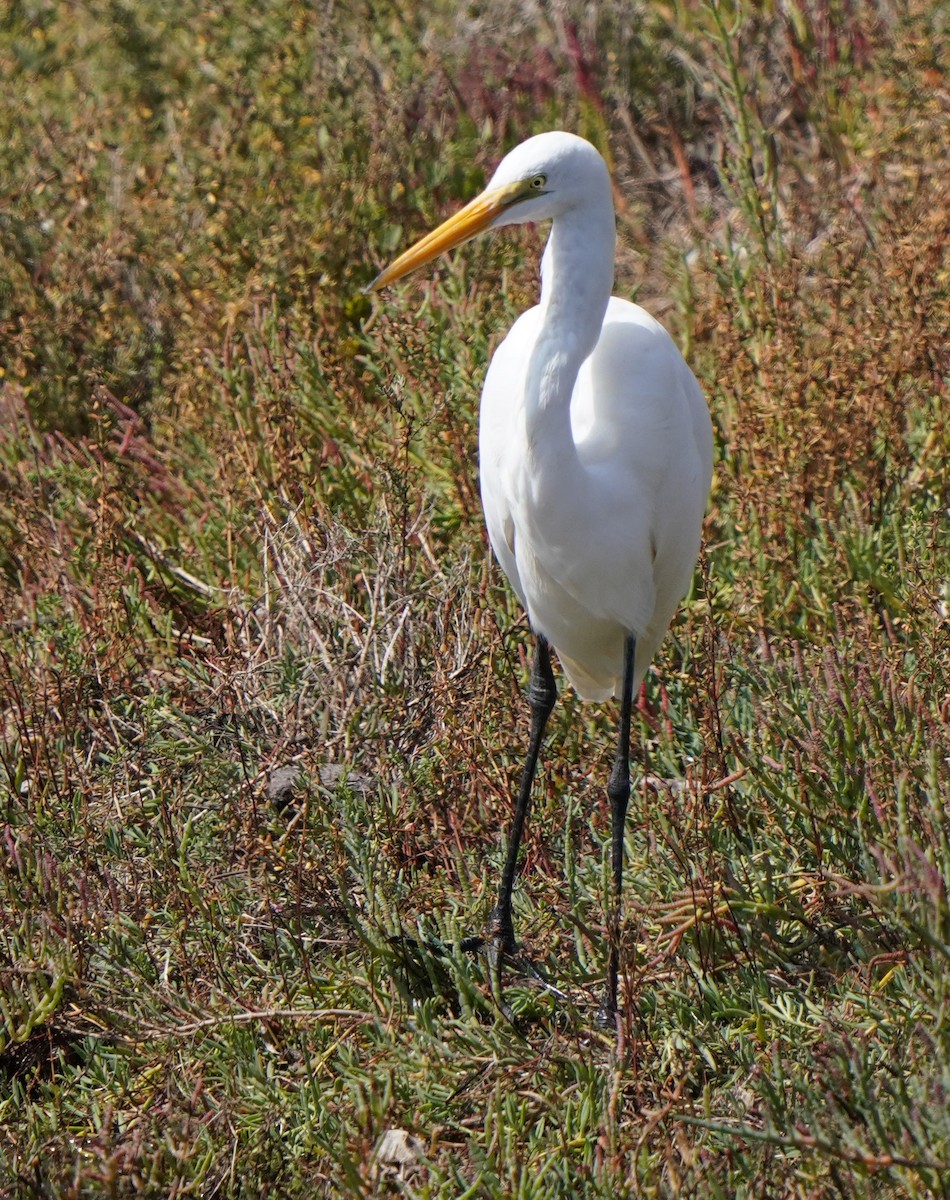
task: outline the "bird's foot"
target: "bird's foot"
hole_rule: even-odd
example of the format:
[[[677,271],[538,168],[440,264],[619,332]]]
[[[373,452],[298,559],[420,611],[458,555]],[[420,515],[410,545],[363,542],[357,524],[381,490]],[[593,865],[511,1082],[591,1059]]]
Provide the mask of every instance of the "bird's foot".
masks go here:
[[[472,935],[461,940],[460,947],[464,952],[473,953],[485,952],[493,964],[501,957],[515,959],[519,953],[510,916],[501,915],[496,907],[489,916],[484,934]]]
[[[489,970],[489,983],[493,998],[499,1010],[508,1021],[517,1026],[515,1015],[504,997],[502,983],[503,968],[507,966],[517,973],[529,978],[540,988],[562,1001],[568,1001],[569,997],[565,993],[548,981],[527,955],[520,950],[515,937],[510,913],[496,907],[489,916],[484,935],[465,938],[461,943],[462,950],[472,953],[485,952]]]
[[[495,957],[502,955],[513,959],[517,954],[517,943],[515,937],[512,917],[509,909],[498,904],[489,915],[486,925],[485,942],[489,947],[489,954]]]
[[[603,998],[595,1016],[595,1026],[608,1035],[612,1035],[615,1040],[617,1053],[622,1055],[624,1051],[626,1023],[624,1019],[626,1010],[618,1004],[618,990],[616,978],[608,978],[608,982],[603,994]]]
[[[517,1021],[513,1011],[505,999],[502,984],[503,967],[506,962],[516,965],[520,957],[514,931],[510,910],[500,905],[491,911],[487,921],[483,945],[488,963],[489,987],[496,1006],[507,1021],[517,1028]]]
[[[544,990],[563,1000],[568,1000],[566,994],[549,982],[528,956],[519,950],[514,934],[511,916],[497,908],[490,914],[487,925],[485,941],[488,946],[489,962],[499,975],[502,962],[506,963],[522,974],[530,978]]]
[[[612,1003],[609,998],[605,998],[601,1004],[597,1011],[595,1020],[597,1027],[607,1032],[616,1031],[618,1026],[618,1018],[621,1016],[620,1011],[616,1006],[616,1002]]]

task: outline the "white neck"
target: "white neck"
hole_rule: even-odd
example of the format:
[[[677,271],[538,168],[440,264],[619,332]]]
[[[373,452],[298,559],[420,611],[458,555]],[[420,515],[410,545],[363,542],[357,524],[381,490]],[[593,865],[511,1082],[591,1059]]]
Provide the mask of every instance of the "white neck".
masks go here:
[[[554,481],[564,480],[564,472],[578,469],[576,449],[571,432],[570,403],[578,371],[597,343],[612,288],[614,265],[615,231],[611,196],[607,189],[602,197],[595,197],[582,209],[569,210],[555,217],[542,261],[542,327],[534,347],[527,380],[525,420],[531,472],[536,479],[544,474]]]

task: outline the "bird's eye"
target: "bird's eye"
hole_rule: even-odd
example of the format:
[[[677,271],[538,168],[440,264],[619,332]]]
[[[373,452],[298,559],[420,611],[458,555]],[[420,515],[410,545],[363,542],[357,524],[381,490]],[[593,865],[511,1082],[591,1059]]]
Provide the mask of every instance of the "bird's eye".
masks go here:
[[[530,184],[531,189],[535,191],[542,191],[545,187],[547,181],[545,175],[539,174],[532,178]]]

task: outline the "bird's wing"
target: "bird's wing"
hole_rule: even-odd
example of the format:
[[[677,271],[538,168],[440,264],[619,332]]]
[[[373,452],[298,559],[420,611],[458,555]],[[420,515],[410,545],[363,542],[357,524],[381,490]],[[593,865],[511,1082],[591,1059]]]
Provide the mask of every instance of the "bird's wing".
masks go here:
[[[656,625],[664,626],[687,588],[698,552],[700,528],[710,481],[712,442],[709,413],[699,385],[667,331],[640,307],[612,297],[597,346],[579,372],[572,399],[572,425],[579,454],[595,489],[596,526],[603,565],[597,572],[596,595],[591,598],[605,613],[641,634]],[[638,596],[637,581],[648,575],[653,586]],[[596,590],[583,580],[590,571],[579,573],[579,584],[590,594]]]
[[[507,477],[510,456],[523,409],[527,368],[541,322],[539,307],[533,307],[519,317],[493,355],[483,387],[480,410],[479,452],[481,493],[485,520],[494,553],[523,605],[528,608],[528,599],[519,574],[516,545],[516,532]]]
[[[483,391],[481,415],[481,484],[486,520],[494,552],[536,627],[552,640],[577,691],[591,699],[608,695],[617,687],[624,633],[633,631],[638,637],[637,676],[641,677],[688,585],[699,549],[699,532],[709,484],[711,433],[708,411],[699,386],[668,333],[642,309],[614,297],[610,302],[598,344],[579,372],[571,403],[571,424],[586,482],[581,494],[571,494],[552,523],[546,510],[531,510],[517,481],[523,447],[525,374],[541,322],[539,309],[530,310],[517,322],[493,358]]]

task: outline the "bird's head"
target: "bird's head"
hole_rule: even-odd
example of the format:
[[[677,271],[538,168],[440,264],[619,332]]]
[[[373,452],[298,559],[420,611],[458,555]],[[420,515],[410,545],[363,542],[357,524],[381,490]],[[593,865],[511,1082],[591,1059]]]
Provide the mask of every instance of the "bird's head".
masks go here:
[[[513,149],[500,163],[486,189],[466,206],[394,260],[365,290],[373,291],[389,285],[414,269],[485,231],[507,225],[548,220],[583,204],[593,195],[609,194],[609,179],[604,159],[589,142],[573,134],[557,131],[534,136]]]

